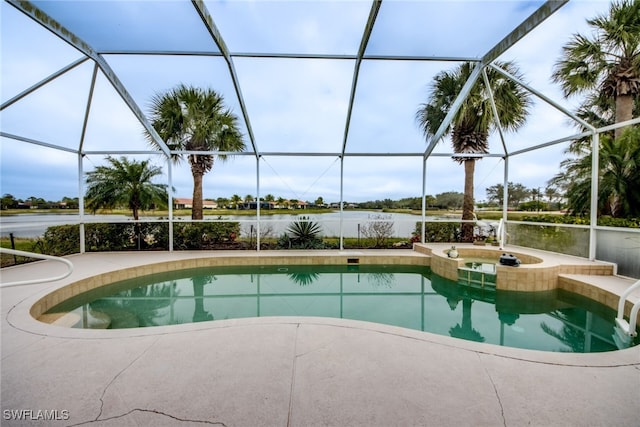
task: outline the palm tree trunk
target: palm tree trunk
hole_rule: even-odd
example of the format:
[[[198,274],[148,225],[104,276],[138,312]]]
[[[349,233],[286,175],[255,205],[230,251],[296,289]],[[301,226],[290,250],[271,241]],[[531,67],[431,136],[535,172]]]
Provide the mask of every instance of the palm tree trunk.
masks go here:
[[[629,120],[633,118],[633,105],[634,97],[631,93],[630,95],[618,95],[616,98],[616,118],[615,116],[616,123],[618,123]],[[616,128],[614,135],[616,139],[621,135],[625,128]]]
[[[203,175],[200,171],[192,169],[192,173],[194,185],[193,191],[192,208],[192,220],[203,220],[203,202],[202,183]]]
[[[463,202],[462,220],[473,220],[474,204],[474,181],[475,159],[465,159],[464,163],[465,175],[464,195]],[[463,223],[462,228],[462,241],[467,242],[473,241],[473,235],[474,223]]]

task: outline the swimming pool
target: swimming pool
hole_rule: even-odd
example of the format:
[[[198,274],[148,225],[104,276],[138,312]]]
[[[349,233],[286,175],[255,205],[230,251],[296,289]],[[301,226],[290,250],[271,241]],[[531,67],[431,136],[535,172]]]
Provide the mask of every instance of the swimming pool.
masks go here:
[[[368,321],[398,326],[464,339],[520,348],[568,352],[598,352],[618,349],[612,339],[615,310],[587,298],[561,290],[538,292],[499,291],[466,286],[433,274],[428,267],[400,265],[322,265],[298,266],[252,266],[212,267],[184,270],[135,278],[100,287],[72,298],[52,308],[41,316],[39,320],[79,328],[135,328],[237,318],[273,316],[318,316]]]

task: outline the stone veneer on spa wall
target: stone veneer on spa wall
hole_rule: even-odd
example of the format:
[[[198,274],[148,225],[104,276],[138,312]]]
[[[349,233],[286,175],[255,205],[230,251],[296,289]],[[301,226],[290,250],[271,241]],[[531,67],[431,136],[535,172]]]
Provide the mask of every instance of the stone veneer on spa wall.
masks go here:
[[[544,291],[559,288],[559,274],[613,275],[613,265],[596,264],[592,265],[566,265],[544,260],[534,256],[516,252],[506,251],[496,248],[456,247],[458,254],[458,258],[448,258],[448,252],[450,248],[442,249],[435,249],[416,244],[414,249],[419,252],[431,256],[431,268],[433,272],[441,276],[454,281],[458,281],[458,268],[465,266],[465,258],[495,260],[496,264],[496,289],[502,290],[525,291]],[[499,258],[503,253],[513,254],[520,259],[521,263],[518,267],[505,266],[498,264]]]

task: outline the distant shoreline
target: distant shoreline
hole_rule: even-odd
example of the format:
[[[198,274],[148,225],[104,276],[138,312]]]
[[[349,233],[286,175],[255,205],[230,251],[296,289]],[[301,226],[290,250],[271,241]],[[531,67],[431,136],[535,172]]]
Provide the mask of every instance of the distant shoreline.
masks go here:
[[[79,209],[9,209],[0,211],[0,216],[29,215],[79,215]],[[260,216],[277,215],[285,215],[298,216],[337,213],[339,209],[319,208],[309,209],[260,209]],[[204,209],[202,214],[206,217],[219,216],[253,216],[257,215],[256,209],[249,210],[237,209]],[[525,211],[508,211],[508,219],[515,221],[522,220],[522,217],[534,215],[539,216],[564,216],[564,212],[556,211],[543,211],[539,212]],[[345,212],[377,212],[381,214],[394,213],[421,216],[421,210],[401,209],[352,209],[344,209]],[[503,214],[501,210],[480,210],[476,212],[479,219],[499,220]],[[427,209],[426,214],[430,216],[461,216],[462,210],[444,210],[440,209],[432,210]],[[168,210],[157,210],[155,211],[145,211],[140,213],[140,218],[168,218],[169,214]],[[121,209],[101,210],[94,213],[97,215],[117,215],[132,216],[130,210]],[[173,217],[191,217],[191,209],[173,210]],[[85,211],[85,216],[90,216],[95,214]]]

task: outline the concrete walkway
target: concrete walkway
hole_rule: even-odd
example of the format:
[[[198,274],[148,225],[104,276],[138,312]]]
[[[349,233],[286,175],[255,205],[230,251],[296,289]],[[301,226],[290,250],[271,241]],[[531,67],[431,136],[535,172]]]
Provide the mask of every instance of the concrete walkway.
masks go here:
[[[1,379],[2,425],[172,426],[179,425],[258,426],[607,426],[640,426],[640,348],[597,354],[560,354],[505,348],[372,323],[335,319],[290,317],[229,320],[166,327],[99,331],[70,329],[39,323],[27,313],[32,303],[54,289],[93,274],[140,264],[192,256],[212,256],[212,253],[153,253],[145,254],[86,254],[69,257],[76,269],[70,278],[53,283],[2,289],[2,354]],[[2,270],[2,283],[61,272],[63,267],[48,261]],[[36,419],[55,416],[62,419],[50,421]]]

